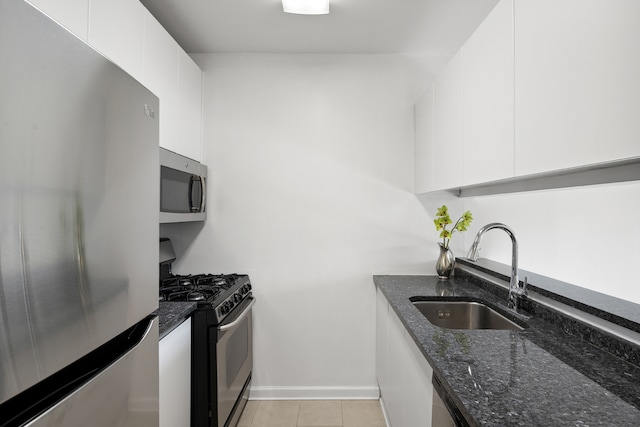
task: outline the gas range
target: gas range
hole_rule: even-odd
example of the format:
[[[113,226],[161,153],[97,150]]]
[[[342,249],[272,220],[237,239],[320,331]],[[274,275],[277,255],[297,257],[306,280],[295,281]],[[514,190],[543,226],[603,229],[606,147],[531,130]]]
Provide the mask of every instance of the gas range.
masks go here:
[[[246,298],[251,296],[252,287],[248,276],[241,274],[219,274],[175,275],[171,274],[161,280],[159,290],[159,301],[172,302],[196,302],[199,309],[213,309],[217,323],[221,322],[230,312]]]
[[[165,304],[189,301],[197,303],[196,309],[191,315],[192,332],[191,353],[191,427],[235,427],[240,417],[248,399],[252,375],[253,359],[253,344],[252,309],[256,302],[248,275],[238,274],[222,274],[174,275],[171,270],[172,264],[176,257],[171,240],[164,238],[160,238],[160,270],[159,299]]]

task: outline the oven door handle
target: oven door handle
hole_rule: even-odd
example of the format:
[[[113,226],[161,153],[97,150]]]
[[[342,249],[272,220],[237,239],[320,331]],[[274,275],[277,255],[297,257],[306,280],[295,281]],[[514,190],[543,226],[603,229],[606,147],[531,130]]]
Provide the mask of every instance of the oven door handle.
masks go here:
[[[238,325],[248,314],[251,309],[256,302],[256,301],[255,297],[253,297],[250,302],[248,306],[247,306],[239,317],[232,322],[228,324],[220,326],[218,329],[221,332],[223,332],[231,329]]]

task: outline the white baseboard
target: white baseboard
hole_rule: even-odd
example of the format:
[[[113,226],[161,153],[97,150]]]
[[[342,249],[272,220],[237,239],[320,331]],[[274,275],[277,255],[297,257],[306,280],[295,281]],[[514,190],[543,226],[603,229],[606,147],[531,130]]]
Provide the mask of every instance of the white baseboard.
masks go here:
[[[256,386],[251,386],[249,399],[252,400],[375,400],[379,399],[380,395],[378,387],[296,387],[276,386],[272,387]]]

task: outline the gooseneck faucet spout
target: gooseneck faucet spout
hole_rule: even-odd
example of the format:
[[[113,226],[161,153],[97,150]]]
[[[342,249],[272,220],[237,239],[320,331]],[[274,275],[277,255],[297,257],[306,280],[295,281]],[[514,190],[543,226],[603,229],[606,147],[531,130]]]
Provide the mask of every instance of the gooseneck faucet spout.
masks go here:
[[[469,252],[468,257],[471,261],[476,262],[478,258],[480,249],[480,243],[484,234],[488,231],[494,229],[500,229],[506,232],[511,239],[512,243],[511,277],[509,287],[509,293],[508,306],[512,309],[518,309],[520,305],[520,301],[522,297],[526,296],[526,288],[521,288],[519,285],[518,272],[518,244],[515,234],[511,228],[504,224],[500,223],[491,223],[482,227],[478,232],[476,236]]]

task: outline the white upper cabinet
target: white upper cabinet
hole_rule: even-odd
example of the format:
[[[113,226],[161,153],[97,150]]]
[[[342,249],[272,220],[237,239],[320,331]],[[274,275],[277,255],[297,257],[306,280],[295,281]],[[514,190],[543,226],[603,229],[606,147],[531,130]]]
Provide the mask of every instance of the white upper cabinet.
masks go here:
[[[143,82],[143,60],[144,16],[145,9],[139,1],[127,0],[90,0],[89,17],[89,44],[139,81]]]
[[[201,162],[202,114],[202,73],[200,68],[184,51],[170,35],[138,0],[27,0],[35,7],[86,42],[151,90],[160,99],[159,116],[160,146]]]
[[[514,173],[514,55],[513,0],[504,0],[499,3],[478,28],[463,47],[463,57],[464,61],[463,74],[464,102],[463,118],[464,124],[464,186],[513,177]]]
[[[179,143],[178,130],[178,86],[180,47],[169,34],[149,12],[145,10],[143,61],[143,83],[160,99],[159,124],[160,141],[159,145],[174,152],[181,152]]]
[[[60,0],[56,1],[46,0],[27,0],[27,2],[35,6],[46,15],[64,27],[79,38],[86,42],[88,39],[88,4],[89,0]]]
[[[515,5],[515,137],[516,175],[524,175],[640,156],[640,1],[632,0],[516,0]]]
[[[435,148],[434,133],[434,110],[433,85],[421,96],[414,108],[415,130],[415,193],[422,193],[434,190],[434,152]]]
[[[185,52],[181,50],[179,56],[178,102],[178,117],[179,153],[195,160],[200,161],[202,156],[201,149],[202,119],[202,71],[198,66]]]
[[[434,85],[434,139],[435,143],[434,150],[434,189],[437,190],[458,187],[463,185],[463,63],[462,50],[459,50],[447,65],[441,75],[436,78]]]

